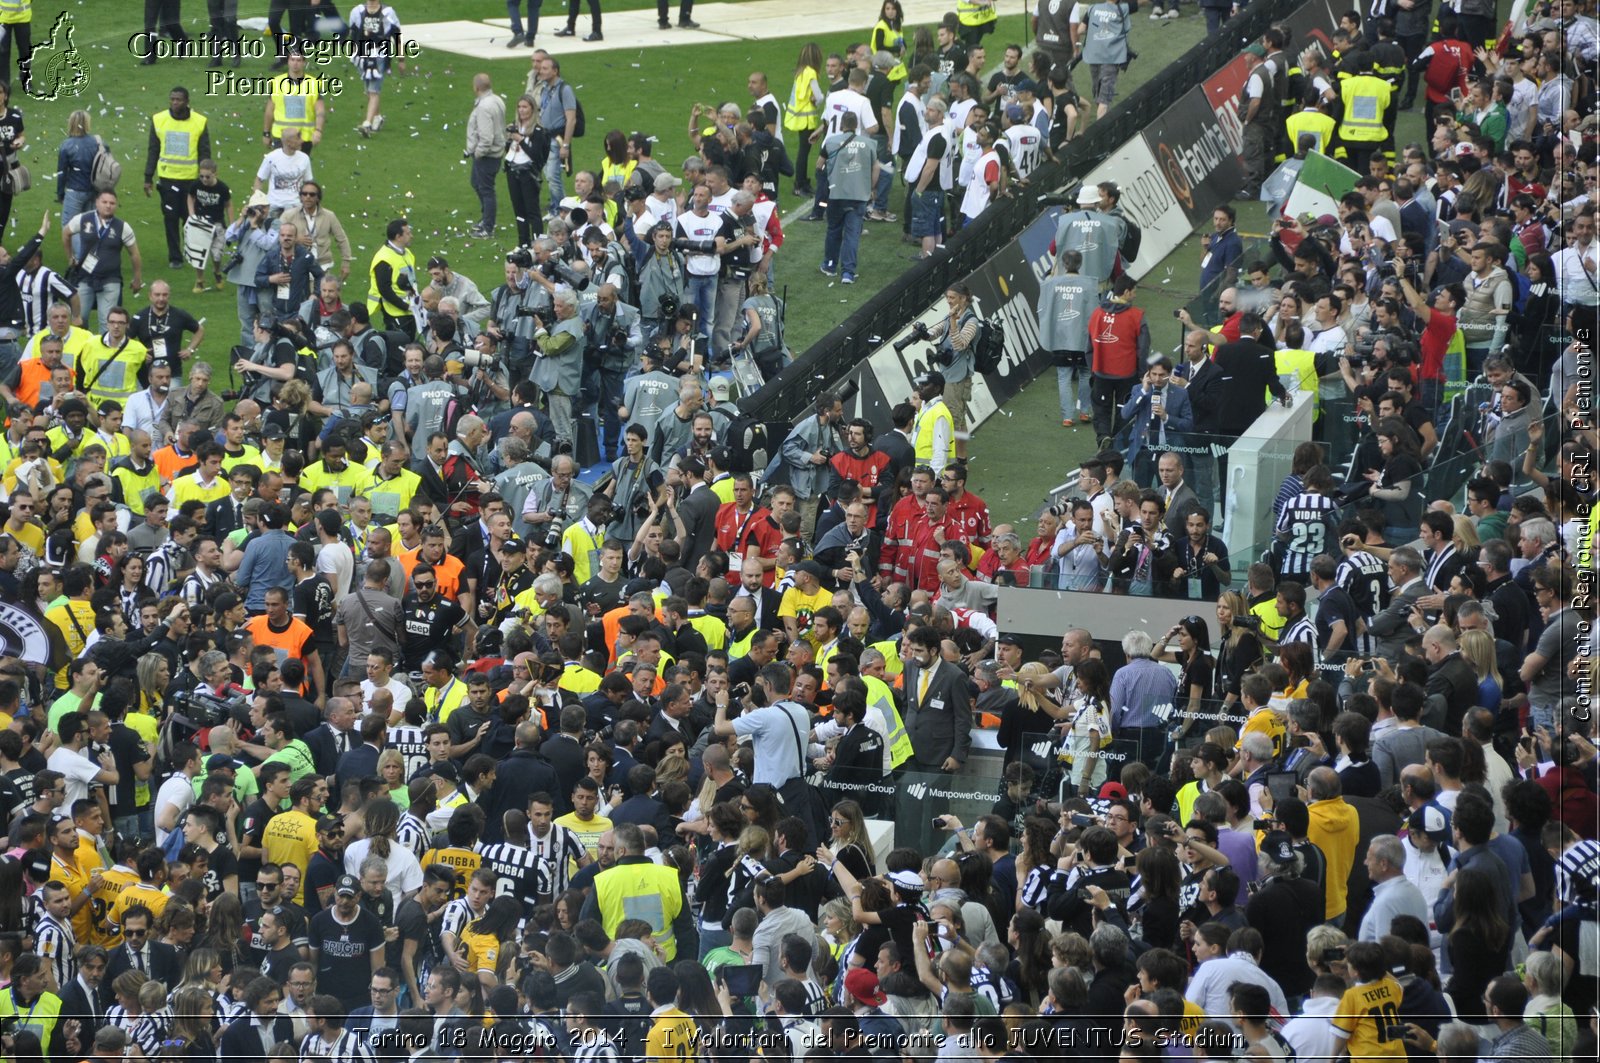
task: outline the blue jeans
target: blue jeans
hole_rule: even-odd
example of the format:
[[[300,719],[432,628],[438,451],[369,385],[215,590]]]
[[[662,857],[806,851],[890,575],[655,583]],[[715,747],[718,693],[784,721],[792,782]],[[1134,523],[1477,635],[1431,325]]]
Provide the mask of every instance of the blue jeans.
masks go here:
[[[565,174],[558,147],[552,143],[549,157],[546,166],[545,177],[549,198],[550,213],[554,213],[565,194],[564,178]]]
[[[833,199],[829,202],[826,213],[827,225],[823,259],[824,265],[837,265],[843,274],[853,276],[856,271],[858,250],[867,204],[863,201]]]
[[[254,344],[254,320],[257,313],[256,294],[253,286],[239,284],[236,288],[236,309],[240,327],[240,343],[250,349]]]
[[[688,275],[688,299],[698,308],[700,328],[708,344],[711,339],[714,322],[716,295],[718,284],[718,277],[714,275],[708,276]]]
[[[61,218],[63,225],[70,219],[87,211],[91,207],[93,193],[89,191],[77,191],[68,189],[64,193],[61,211]]]
[[[1228,10],[1222,8],[1204,7],[1203,9],[1206,21],[1207,31],[1207,36],[1210,37],[1215,35],[1229,16]]]
[[[120,277],[96,283],[90,280],[83,280],[78,283],[81,319],[87,324],[91,311],[98,309],[100,314],[97,324],[103,330],[105,326],[104,313],[121,304],[122,284]]]
[[[702,927],[699,931],[699,946],[698,959],[703,960],[708,953],[716,949],[730,945],[732,940],[730,932],[720,929],[710,930]]]
[[[524,34],[524,27],[520,12],[520,0],[507,0],[506,9],[511,22],[512,33],[519,36]],[[527,27],[528,35],[536,34],[543,0],[527,0],[528,20]]]
[[[874,189],[873,210],[882,213],[887,212],[889,207],[889,195],[893,185],[894,172],[886,166],[881,171]]]
[[[1091,410],[1089,382],[1091,374],[1088,366],[1068,367],[1058,366],[1056,370],[1058,386],[1058,395],[1062,420],[1072,420],[1079,411],[1087,413]],[[1074,387],[1074,376],[1077,382]]]

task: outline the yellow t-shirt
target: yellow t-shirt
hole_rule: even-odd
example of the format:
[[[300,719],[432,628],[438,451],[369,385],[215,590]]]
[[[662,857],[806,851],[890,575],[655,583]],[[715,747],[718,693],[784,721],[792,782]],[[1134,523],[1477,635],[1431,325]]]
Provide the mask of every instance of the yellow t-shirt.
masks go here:
[[[117,928],[118,938],[121,933],[120,929],[127,909],[136,906],[144,906],[151,914],[152,923],[159,920],[171,896],[158,888],[136,881],[120,890],[107,918],[108,923]]]
[[[231,494],[231,486],[225,474],[219,474],[209,487],[201,483],[198,472],[180,478],[173,484],[171,502],[174,512],[190,499],[198,499],[209,504]]]
[[[316,820],[297,809],[275,815],[264,828],[262,837],[267,861],[281,865],[291,862],[303,872],[293,901],[302,904],[304,900],[304,879],[310,858],[317,850]]]
[[[149,749],[154,748],[159,736],[159,724],[151,715],[143,711],[129,711],[124,718],[123,723],[136,733]],[[142,808],[150,804],[153,797],[149,780],[135,780],[135,797],[136,807]]]
[[[833,593],[821,587],[813,594],[807,595],[796,585],[785,591],[780,603],[778,614],[779,618],[792,617],[796,618],[798,630],[810,640],[809,636],[813,615],[819,609],[832,604]]]
[[[120,927],[111,923],[110,916],[123,892],[140,881],[136,873],[114,867],[103,872],[101,887],[95,891],[89,904],[92,908],[93,928],[91,942],[107,948],[113,948],[121,944],[122,938]]]
[[[5,528],[5,531],[36,556],[42,558],[44,553],[45,533],[44,528],[34,521],[27,521],[18,529]],[[8,487],[14,487],[16,481],[12,480]]]
[[[467,961],[467,973],[489,972],[493,977],[497,972],[501,943],[495,934],[475,932],[469,929],[463,929],[458,940],[466,955]]]
[[[429,849],[421,859],[420,866],[424,869],[436,863],[448,866],[455,870],[457,886],[452,890],[452,899],[465,896],[466,886],[471,877],[482,865],[482,858],[477,852],[456,847],[444,847]]]
[[[1286,733],[1286,725],[1279,713],[1269,706],[1264,706],[1253,711],[1246,721],[1239,739],[1236,743],[1236,752],[1242,745],[1243,734],[1258,732],[1267,735],[1273,742],[1274,757],[1278,758],[1282,756]]]
[[[1348,1039],[1347,1051],[1352,1063],[1363,1063],[1406,1057],[1405,1045],[1399,1036],[1389,1037],[1389,1028],[1403,1023],[1399,1010],[1403,992],[1392,976],[1385,974],[1380,980],[1351,987],[1341,997],[1336,1014],[1330,1020],[1336,1031]]]
[[[689,1016],[675,1007],[656,1016],[647,1037],[646,1060],[680,1060],[697,1058],[697,1027]]]
[[[574,833],[592,858],[599,859],[597,846],[600,836],[612,829],[612,821],[605,817],[597,815],[587,821],[580,820],[575,813],[568,813],[554,820],[555,825],[565,827]],[[574,871],[576,866],[573,861]]]
[[[84,860],[80,850],[71,866],[62,861],[59,856],[51,856],[52,876],[63,884],[75,900],[78,895],[88,891],[90,884],[90,872],[97,867],[97,863],[89,863]],[[91,902],[83,905],[70,917],[75,939],[80,942],[89,941],[93,926],[93,911]]]

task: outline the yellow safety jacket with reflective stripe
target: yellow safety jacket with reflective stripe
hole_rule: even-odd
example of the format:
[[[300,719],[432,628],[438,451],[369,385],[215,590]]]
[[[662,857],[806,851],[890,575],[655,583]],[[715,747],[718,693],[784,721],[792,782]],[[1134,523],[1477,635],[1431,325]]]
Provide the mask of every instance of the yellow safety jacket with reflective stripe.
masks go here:
[[[457,678],[452,678],[442,687],[428,686],[424,692],[423,699],[427,714],[431,722],[445,723],[450,715],[467,700],[467,683]]]
[[[952,415],[942,399],[936,399],[923,407],[917,416],[915,427],[915,455],[918,462],[925,464],[934,460],[933,452],[936,422],[943,420],[948,425],[946,453],[943,460],[947,464],[955,462],[955,433]]]
[[[4,1024],[12,1031],[27,1031],[36,1035],[47,1050],[55,1027],[62,1017],[62,1001],[57,995],[48,991],[43,992],[31,1006],[24,1008],[15,1001],[15,986],[9,986],[0,991],[0,1021],[13,1020]]]
[[[997,8],[994,3],[983,3],[978,0],[958,0],[956,11],[959,23],[964,26],[974,27],[988,24],[997,20],[998,16]]]
[[[1376,143],[1385,139],[1386,133],[1383,116],[1392,96],[1391,85],[1382,78],[1369,74],[1362,74],[1343,81],[1340,86],[1340,93],[1343,104],[1343,117],[1338,129],[1339,137],[1346,142]]]
[[[898,676],[903,672],[903,664],[898,651],[898,640],[890,639],[870,644],[869,648],[879,651],[885,659],[885,669],[887,674]]]
[[[201,139],[208,123],[205,117],[191,110],[188,118],[181,120],[174,117],[168,109],[153,115],[151,120],[160,147],[155,175],[159,178],[174,180],[193,180],[198,177],[199,151]]]
[[[409,249],[402,252],[395,249],[392,244],[385,242],[374,254],[369,267],[369,294],[367,302],[369,314],[380,310],[390,318],[403,318],[410,314],[409,306],[401,304],[392,304],[385,301],[379,289],[376,276],[377,267],[380,263],[389,264],[395,282],[403,274],[411,275],[415,284],[415,259]]]
[[[909,737],[895,703],[892,691],[887,685],[875,677],[864,675],[860,677],[867,687],[868,704],[877,706],[883,714],[889,727],[885,740],[890,749],[891,766],[897,768],[911,757],[913,750]]]
[[[676,957],[676,944],[671,925],[683,907],[677,869],[658,865],[643,857],[625,857],[618,864],[596,876],[594,880],[596,902],[601,914],[602,926],[613,936],[618,925],[626,919],[639,918],[650,924],[653,938],[660,947],[663,959],[670,963]]]
[[[1302,110],[1289,115],[1285,122],[1290,148],[1298,151],[1299,134],[1312,133],[1317,139],[1313,149],[1324,153],[1328,153],[1337,124],[1332,117],[1318,110]]]
[[[0,0],[0,24],[13,24],[31,22],[32,15],[31,8],[31,0]]]
[[[1315,354],[1308,350],[1284,349],[1275,352],[1275,371],[1280,376],[1292,375],[1295,379],[1295,386],[1311,393],[1314,419],[1320,416],[1318,408],[1318,389],[1319,379],[1315,365]]]
[[[903,81],[907,76],[907,69],[903,58],[904,34],[900,31],[895,29],[884,19],[879,19],[872,32],[872,47],[874,51],[885,51],[902,57],[897,60],[896,65],[887,72],[886,77],[893,85]]]
[[[818,83],[817,71],[810,67],[804,67],[795,77],[792,85],[790,101],[783,118],[784,128],[799,131],[815,129],[820,123],[820,105],[814,97],[813,89]]]
[[[316,107],[321,91],[321,84],[318,78],[306,74],[297,85],[286,72],[272,80],[273,119],[270,134],[276,138],[281,138],[285,129],[294,128],[301,130],[306,143],[310,143],[312,130],[316,127]]]

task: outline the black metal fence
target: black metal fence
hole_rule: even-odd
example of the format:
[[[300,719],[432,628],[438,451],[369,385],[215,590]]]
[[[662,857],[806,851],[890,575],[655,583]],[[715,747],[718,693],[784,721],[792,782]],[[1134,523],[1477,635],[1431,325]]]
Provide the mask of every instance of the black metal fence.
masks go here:
[[[1196,45],[1177,61],[1138,88],[1063,150],[1060,157],[1036,168],[1024,193],[997,201],[974,222],[954,234],[934,256],[917,263],[799,356],[779,375],[739,406],[744,412],[767,422],[792,421],[802,416],[814,396],[872,353],[884,340],[940,297],[949,285],[971,273],[1013,239],[1040,213],[1039,196],[1058,193],[1092,170],[1245,46],[1299,4],[1300,0],[1267,0],[1250,4],[1215,36]]]

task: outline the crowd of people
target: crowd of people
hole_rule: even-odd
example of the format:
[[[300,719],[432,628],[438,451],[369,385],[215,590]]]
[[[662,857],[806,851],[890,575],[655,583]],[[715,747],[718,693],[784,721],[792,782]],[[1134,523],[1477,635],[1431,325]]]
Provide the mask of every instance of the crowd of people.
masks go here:
[[[878,425],[823,391],[758,469],[721,363],[747,353],[764,375],[782,366],[782,309],[769,293],[781,127],[800,134],[793,166],[830,225],[829,266],[849,278],[861,216],[891,223],[887,159],[906,160],[908,240],[940,239],[957,156],[974,164],[963,200],[999,192],[1030,146],[1056,137],[1079,51],[1109,105],[1129,11],[1041,1],[1033,80],[1017,47],[985,89],[975,76],[994,5],[962,0],[931,48],[904,42],[898,4],[886,0],[871,40],[847,60],[806,47],[787,109],[752,75],[753,109],[690,118],[698,153],[680,178],[649,162],[650,138],[608,133],[602,170],[567,172],[580,110],[555,58],[534,50],[535,84],[510,112],[479,77],[466,142],[489,236],[499,173],[512,183],[519,244],[489,296],[436,252],[419,271],[406,218],[393,219],[369,268],[368,302],[344,301],[351,247],[309,166],[326,122],[293,49],[263,115],[268,150],[249,206],[234,216],[200,116],[180,89],[152,119],[146,179],[169,205],[168,258],[179,266],[184,214],[204,217],[236,259],[195,277],[239,291],[238,391],[213,390],[202,326],[158,278],[138,315],[122,308],[123,260],[139,292],[144,264],[112,191],[98,191],[88,114],[63,147],[62,212],[0,266],[7,409],[0,529],[0,810],[0,1027],[6,1058],[326,1063],[531,1058],[622,1060],[874,1057],[908,1063],[1013,1057],[1524,1060],[1594,1056],[1600,974],[1600,808],[1594,682],[1592,351],[1595,205],[1584,198],[1502,219],[1549,166],[1594,179],[1594,142],[1550,137],[1508,151],[1420,149],[1397,177],[1380,151],[1339,218],[1287,221],[1252,263],[1223,208],[1202,270],[1221,323],[1186,333],[1184,366],[1153,356],[1127,263],[1137,252],[1115,185],[1086,188],[1062,222],[1040,309],[1042,343],[1061,365],[1063,424],[1093,420],[1104,443],[1029,536],[967,489],[968,404],[982,328],[963,284],[927,335],[940,365]],[[1361,417],[1348,447],[1325,416],[1282,486],[1262,558],[1232,558],[1213,527],[1228,469],[1195,440],[1237,438],[1285,387],[1347,386]],[[996,622],[1003,587],[1211,600],[1167,631],[1101,631],[1087,596],[1063,593],[1060,644]],[[1466,418],[1487,449],[1460,499],[1431,495],[1426,462]],[[927,793],[929,784],[992,793],[970,825]],[[1595,45],[1562,13],[1557,60],[1592,70]],[[351,15],[374,48],[399,26],[372,0]],[[579,478],[584,424],[611,470],[594,485]],[[1298,45],[1272,30],[1251,67],[1273,70]],[[364,136],[380,133],[383,56],[375,54]],[[932,819],[936,845],[912,845],[911,819]],[[41,263],[55,237],[70,267],[60,278]]]

